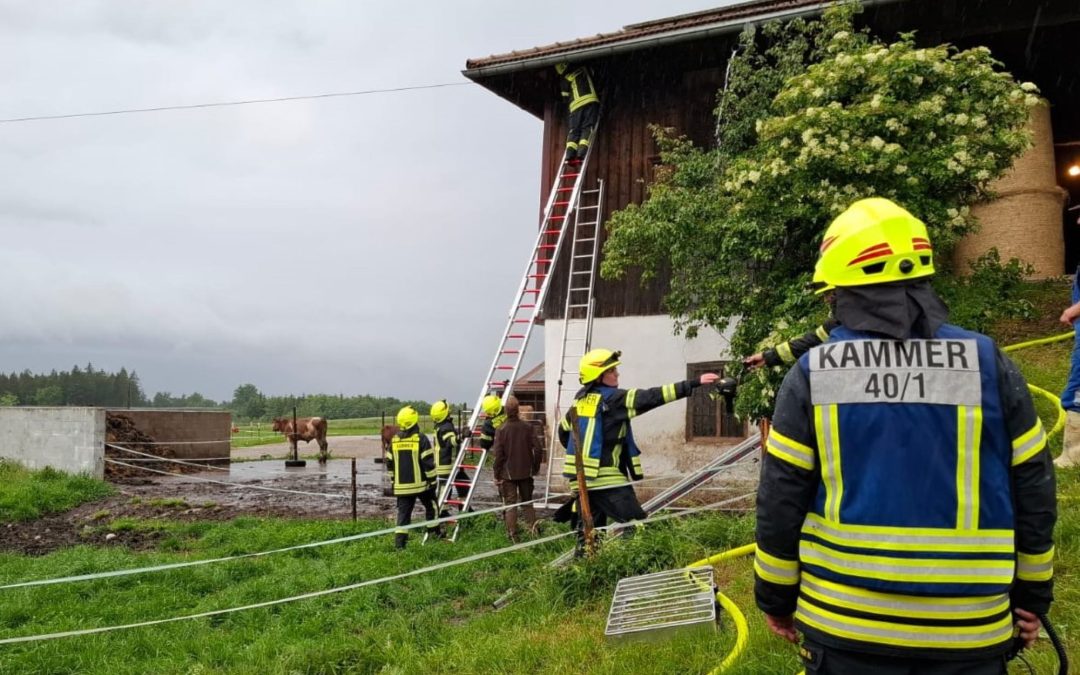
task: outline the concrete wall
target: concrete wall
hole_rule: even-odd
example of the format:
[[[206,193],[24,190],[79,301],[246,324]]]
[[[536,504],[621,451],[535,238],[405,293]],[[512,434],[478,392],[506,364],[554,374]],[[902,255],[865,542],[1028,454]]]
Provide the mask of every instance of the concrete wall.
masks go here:
[[[691,340],[673,334],[673,322],[668,316],[638,316],[632,317],[594,319],[591,346],[621,350],[620,384],[623,388],[650,387],[686,380],[688,363],[731,360],[729,337],[711,329],[701,329],[697,338]],[[715,457],[719,449],[738,443],[738,438],[686,442],[686,401],[680,400],[661,407],[633,420],[634,437],[643,452],[643,466],[648,476],[684,471],[700,464],[707,458]],[[548,419],[553,419],[557,385],[562,321],[548,320],[545,324],[546,402]]]
[[[170,409],[119,409],[107,411],[109,415],[123,415],[131,418],[138,430],[153,437],[157,443],[167,443],[177,459],[209,459],[228,458],[230,454],[231,413],[226,411],[175,410]]]
[[[1,407],[0,412],[0,457],[14,460],[31,469],[41,469],[47,466],[70,473],[85,473],[103,479],[104,466],[105,411],[99,408],[83,407]]]

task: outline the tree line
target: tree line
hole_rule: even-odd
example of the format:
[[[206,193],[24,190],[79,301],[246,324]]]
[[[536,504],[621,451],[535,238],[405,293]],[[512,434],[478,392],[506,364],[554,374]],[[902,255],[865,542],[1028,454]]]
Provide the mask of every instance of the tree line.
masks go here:
[[[295,406],[297,416],[320,416],[336,419],[377,416],[384,412],[394,414],[403,405],[412,405],[425,414],[430,403],[422,401],[403,401],[396,398],[365,395],[350,396],[325,394],[266,396],[254,384],[244,384],[235,388],[232,400],[216,401],[197,393],[175,396],[169,392],[159,392],[150,397],[143,389],[136,373],[122,368],[117,372],[95,369],[91,363],[82,368],[76,365],[67,371],[52,371],[47,374],[36,374],[26,369],[20,373],[0,374],[0,406],[93,406],[119,408],[130,407],[229,409],[240,420],[265,420],[277,416],[291,416]]]

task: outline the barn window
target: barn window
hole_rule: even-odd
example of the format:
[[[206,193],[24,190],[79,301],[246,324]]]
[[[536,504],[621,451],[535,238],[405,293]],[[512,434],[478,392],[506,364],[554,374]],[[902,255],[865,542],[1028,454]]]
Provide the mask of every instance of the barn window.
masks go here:
[[[714,401],[709,395],[710,387],[698,387],[687,402],[686,435],[688,439],[729,438],[741,438],[746,436],[746,425],[727,409],[725,401],[719,396]],[[730,368],[731,364],[718,361],[687,364],[687,379],[698,379],[703,373],[714,372],[723,376],[726,368]]]

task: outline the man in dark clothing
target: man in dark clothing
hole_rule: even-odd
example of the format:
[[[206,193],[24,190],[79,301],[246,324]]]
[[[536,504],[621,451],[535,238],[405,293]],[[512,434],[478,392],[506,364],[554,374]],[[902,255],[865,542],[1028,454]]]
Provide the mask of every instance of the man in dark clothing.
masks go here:
[[[519,418],[519,404],[516,397],[510,396],[505,406],[507,420],[496,432],[493,449],[495,482],[506,505],[532,501],[534,477],[539,470],[543,449],[533,426]],[[510,508],[505,513],[505,522],[511,542],[517,542],[517,508]],[[534,530],[536,519],[532,503],[519,507],[530,530]]]
[[[585,66],[572,67],[566,63],[561,63],[554,66],[560,78],[559,82],[562,99],[566,104],[569,114],[565,161],[573,163],[582,161],[588,152],[591,136],[599,118],[599,97],[589,68]]]
[[[413,407],[407,406],[400,410],[397,416],[398,431],[394,436],[384,459],[393,481],[393,493],[397,499],[397,527],[395,535],[395,548],[404,549],[407,543],[413,508],[418,498],[424,506],[426,520],[434,520],[436,516],[434,487],[436,482],[434,453],[427,437],[419,431],[419,415]],[[441,529],[437,526],[428,526],[428,534],[438,534]]]
[[[802,654],[808,674],[1003,674],[1014,627],[1029,645],[1038,636],[1038,614],[1048,611],[1052,598],[1055,479],[1044,432],[1020,372],[988,337],[947,324],[947,310],[927,282],[934,272],[931,245],[924,223],[885,198],[858,201],[836,219],[825,234],[814,278],[822,291],[835,289],[837,325],[825,343],[808,351],[788,373],[781,388],[763,462],[757,504],[755,598],[772,632],[794,643],[803,632]]]

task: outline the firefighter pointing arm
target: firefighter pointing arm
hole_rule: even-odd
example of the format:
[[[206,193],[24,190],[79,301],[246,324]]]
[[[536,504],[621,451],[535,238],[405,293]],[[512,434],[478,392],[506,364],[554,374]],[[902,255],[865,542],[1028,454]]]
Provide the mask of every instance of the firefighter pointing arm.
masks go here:
[[[832,223],[825,235],[814,277],[820,292],[835,289],[837,325],[825,343],[808,351],[788,373],[781,388],[763,462],[757,505],[755,596],[772,632],[794,642],[803,633],[801,652],[809,673],[1002,673],[1015,626],[1026,641],[1034,641],[1040,624],[1035,615],[1047,612],[1052,600],[1055,479],[1044,432],[1021,374],[988,337],[947,324],[947,310],[930,287],[933,251],[924,223],[885,198],[858,201]]]
[[[583,356],[579,366],[581,389],[575,396],[573,416],[569,413],[562,419],[559,430],[560,441],[567,449],[562,475],[569,481],[572,491],[577,492],[576,453],[581,452],[585,479],[594,520],[598,526],[605,524],[608,516],[619,523],[647,518],[628,482],[643,479],[639,449],[634,438],[631,422],[634,418],[660,406],[689,396],[697,386],[712,384],[720,377],[714,373],[705,374],[698,378],[645,389],[619,389],[619,370],[621,352],[604,349],[594,349]],[[576,421],[582,448],[578,449],[572,439],[571,425]]]

